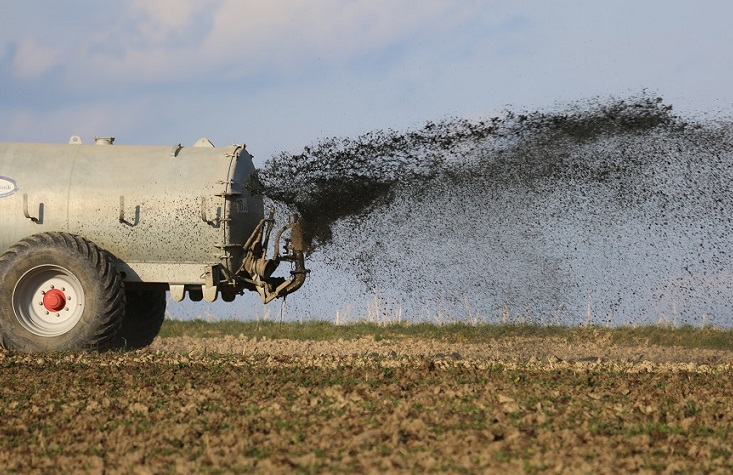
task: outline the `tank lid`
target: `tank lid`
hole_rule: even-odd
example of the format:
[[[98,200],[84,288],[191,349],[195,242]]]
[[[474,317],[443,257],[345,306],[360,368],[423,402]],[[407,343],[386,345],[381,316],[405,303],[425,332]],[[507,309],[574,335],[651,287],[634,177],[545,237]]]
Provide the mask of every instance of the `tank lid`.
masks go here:
[[[83,143],[81,137],[76,135],[75,136],[71,136],[68,143],[71,144],[77,144],[79,145]]]
[[[95,144],[100,145],[111,145],[114,143],[115,137],[99,137],[95,136],[94,138]]]

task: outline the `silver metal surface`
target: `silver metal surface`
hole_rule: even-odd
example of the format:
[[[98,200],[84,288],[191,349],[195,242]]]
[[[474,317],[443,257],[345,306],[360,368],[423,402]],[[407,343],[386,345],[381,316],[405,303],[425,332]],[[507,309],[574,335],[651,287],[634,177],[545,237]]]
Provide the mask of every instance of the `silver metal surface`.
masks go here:
[[[275,220],[264,218],[262,198],[248,195],[245,184],[254,170],[252,158],[243,145],[216,148],[207,138],[200,138],[192,147],[172,146],[118,146],[112,137],[94,137],[95,145],[83,145],[80,137],[72,137],[67,145],[0,142],[0,254],[25,237],[42,232],[65,232],[83,237],[110,253],[127,286],[134,287],[147,286],[169,288],[173,300],[181,300],[187,292],[192,300],[215,301],[221,291],[228,301],[247,290],[258,292],[265,303],[293,292],[302,286],[308,271],[304,266],[303,246],[297,238],[299,226],[294,221],[276,234],[274,257],[267,259],[268,241]],[[30,331],[47,332],[56,331],[27,311],[23,320]],[[291,262],[295,267],[289,278],[272,276],[281,261]],[[279,250],[281,234],[286,228],[291,232],[282,255]]]
[[[46,231],[64,231],[82,236],[111,253],[119,263],[120,270],[134,269],[125,278],[129,281],[166,283],[205,284],[205,272],[191,272],[188,265],[204,267],[220,266],[232,274],[241,267],[243,255],[242,245],[263,218],[262,198],[249,196],[244,188],[245,181],[254,169],[250,156],[241,146],[215,147],[206,139],[199,140],[194,147],[166,146],[138,146],[116,145],[83,145],[77,136],[67,144],[0,143],[0,173],[5,181],[15,183],[13,193],[0,196],[0,253],[28,235]],[[150,271],[159,265],[159,271]]]
[[[83,313],[85,301],[83,287],[77,278],[69,271],[62,267],[54,265],[42,265],[29,270],[17,282],[12,294],[12,308],[20,324],[28,331],[38,336],[51,337],[62,335],[72,329],[79,321]]]

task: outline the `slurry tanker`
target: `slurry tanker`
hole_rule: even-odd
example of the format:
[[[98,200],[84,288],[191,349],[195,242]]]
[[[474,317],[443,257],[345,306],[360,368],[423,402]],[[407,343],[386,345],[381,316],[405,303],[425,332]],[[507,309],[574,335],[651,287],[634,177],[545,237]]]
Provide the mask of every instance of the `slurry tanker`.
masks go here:
[[[216,147],[204,137],[191,146],[141,146],[113,145],[114,139],[95,137],[95,144],[84,144],[76,135],[66,144],[0,143],[0,339],[6,349],[35,351],[147,346],[157,334],[165,316],[167,290],[172,300],[214,301],[218,298],[230,302],[246,291],[256,291],[264,303],[289,294],[302,287],[308,273],[304,263],[304,247],[297,218],[276,229],[272,212],[266,218],[262,198],[248,193],[245,184],[255,168],[245,146]],[[290,262],[291,272],[286,278],[273,275],[282,261]]]

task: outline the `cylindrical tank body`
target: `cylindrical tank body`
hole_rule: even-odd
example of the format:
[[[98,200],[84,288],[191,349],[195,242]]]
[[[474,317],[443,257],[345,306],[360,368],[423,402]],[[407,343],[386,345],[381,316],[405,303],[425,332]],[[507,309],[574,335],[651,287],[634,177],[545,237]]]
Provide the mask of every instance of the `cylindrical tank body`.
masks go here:
[[[211,275],[211,270],[218,267],[234,274],[242,263],[242,245],[263,217],[262,198],[249,196],[245,188],[245,182],[254,169],[251,156],[243,146],[215,147],[206,139],[201,139],[193,147],[56,144],[0,143],[0,254],[26,236],[47,231],[61,231],[81,236],[93,242],[113,255],[127,283],[149,283],[215,285],[219,277]]]

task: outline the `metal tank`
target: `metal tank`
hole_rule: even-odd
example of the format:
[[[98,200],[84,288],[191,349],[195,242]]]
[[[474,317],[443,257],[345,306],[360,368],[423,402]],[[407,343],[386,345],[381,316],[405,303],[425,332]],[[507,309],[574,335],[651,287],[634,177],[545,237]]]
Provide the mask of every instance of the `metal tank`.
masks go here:
[[[95,138],[95,144],[84,145],[79,137],[72,137],[68,144],[0,143],[0,334],[6,347],[31,350],[116,346],[144,346],[157,334],[165,312],[165,289],[178,302],[187,294],[193,300],[215,301],[219,295],[228,302],[245,291],[257,291],[264,303],[296,291],[303,283],[307,275],[296,217],[274,233],[272,216],[265,217],[262,198],[249,195],[244,185],[254,170],[252,158],[243,144],[217,148],[206,138],[199,139],[193,146],[141,146],[113,145],[114,138]],[[287,278],[272,275],[282,261],[290,261],[292,270]],[[272,237],[274,241],[274,256],[266,256]]]

